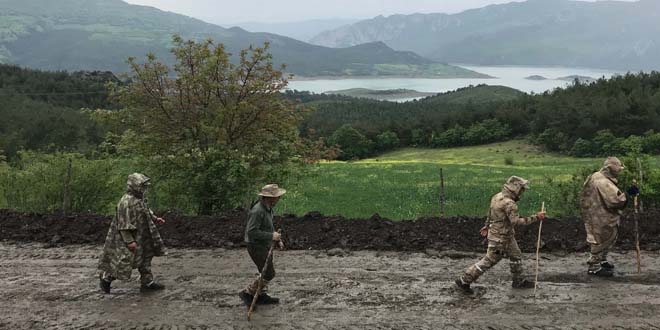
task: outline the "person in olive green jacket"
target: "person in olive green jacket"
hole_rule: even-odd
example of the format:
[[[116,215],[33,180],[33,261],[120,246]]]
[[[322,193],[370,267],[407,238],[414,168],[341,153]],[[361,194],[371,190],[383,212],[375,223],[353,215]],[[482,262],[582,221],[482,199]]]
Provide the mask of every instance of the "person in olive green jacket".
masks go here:
[[[273,208],[277,203],[286,190],[281,188],[276,184],[268,184],[262,188],[259,194],[259,201],[253,205],[249,213],[245,231],[244,239],[247,244],[248,253],[257,268],[258,272],[261,273],[267,260],[268,262],[265,272],[239,293],[239,296],[246,306],[250,306],[260,284],[260,278],[262,290],[257,299],[257,304],[275,304],[279,303],[279,298],[268,296],[267,289],[269,282],[275,277],[275,271],[272,259],[267,258],[271,244],[277,244],[281,250],[284,246],[280,233],[274,230],[273,221]]]

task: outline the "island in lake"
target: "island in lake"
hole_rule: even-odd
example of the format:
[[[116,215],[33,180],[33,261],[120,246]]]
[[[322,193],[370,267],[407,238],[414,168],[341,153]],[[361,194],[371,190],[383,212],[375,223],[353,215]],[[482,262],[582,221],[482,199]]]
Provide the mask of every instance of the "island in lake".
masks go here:
[[[428,92],[422,92],[410,89],[397,89],[379,90],[375,90],[364,88],[354,88],[350,89],[338,90],[324,92],[324,94],[332,94],[371,99],[388,101],[395,100],[408,99],[421,98],[434,95],[438,93]]]
[[[575,75],[571,75],[569,76],[561,77],[557,78],[557,80],[561,80],[573,82],[573,81],[577,80],[582,83],[591,83],[596,81],[597,79],[587,76]]]
[[[525,79],[530,80],[537,80],[535,81],[547,80],[547,78],[543,76],[539,75],[533,75],[525,78]]]

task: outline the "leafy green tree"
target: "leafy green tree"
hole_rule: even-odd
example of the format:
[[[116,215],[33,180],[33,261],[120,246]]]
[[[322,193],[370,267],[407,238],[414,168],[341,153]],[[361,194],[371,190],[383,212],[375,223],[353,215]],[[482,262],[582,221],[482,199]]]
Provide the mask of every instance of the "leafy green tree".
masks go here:
[[[608,129],[598,131],[592,140],[595,148],[600,156],[605,154],[610,155],[614,155],[618,152],[612,152],[617,149],[618,149],[619,139]]]
[[[180,36],[173,36],[175,63],[173,70],[157,60],[153,54],[148,55],[144,63],[139,63],[133,58],[129,59],[131,83],[124,86],[116,84],[112,86],[113,96],[126,110],[121,119],[128,129],[129,139],[121,139],[130,151],[153,156],[150,166],[164,179],[173,176],[183,178],[189,185],[173,189],[184,189],[196,198],[199,214],[211,214],[239,205],[249,197],[248,193],[264,182],[278,181],[287,174],[296,157],[299,138],[297,128],[306,109],[281,97],[280,92],[288,84],[288,77],[283,76],[282,69],[274,69],[267,42],[263,47],[251,47],[240,52],[237,64],[233,63],[222,44],[217,45],[212,41],[184,41]]]
[[[625,139],[621,139],[619,145],[620,149],[626,154],[640,155],[643,151],[643,145],[644,137],[639,136],[635,135],[631,135]]]
[[[447,147],[458,146],[463,145],[464,141],[464,137],[468,130],[459,125],[456,126],[445,131],[439,134],[434,137],[433,146],[438,147]]]
[[[652,130],[648,130],[643,136],[642,143],[642,148],[643,152],[651,154],[660,154],[660,133],[657,133]]]
[[[538,143],[543,146],[547,149],[551,151],[562,151],[566,150],[569,142],[569,137],[563,132],[558,129],[554,128],[549,128],[542,132],[538,137],[537,142]]]
[[[411,130],[411,134],[410,142],[411,142],[413,146],[421,146],[425,145],[426,140],[425,137],[424,130],[417,128]]]
[[[376,150],[381,152],[394,149],[398,147],[400,143],[400,141],[396,133],[390,131],[386,131],[376,136]]]
[[[571,151],[571,155],[578,157],[592,157],[596,155],[595,152],[597,152],[596,148],[594,147],[594,143],[586,139],[578,138],[574,143]]]
[[[332,144],[339,145],[341,152],[339,159],[344,160],[359,159],[367,156],[372,153],[373,146],[373,142],[366,137],[354,128],[349,125],[344,125],[334,132],[329,141]]]

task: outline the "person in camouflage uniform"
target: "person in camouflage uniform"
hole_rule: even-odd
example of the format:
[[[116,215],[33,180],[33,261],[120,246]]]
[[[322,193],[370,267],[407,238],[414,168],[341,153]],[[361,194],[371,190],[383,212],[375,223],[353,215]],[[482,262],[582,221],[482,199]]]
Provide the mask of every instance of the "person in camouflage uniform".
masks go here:
[[[148,208],[145,198],[146,190],[150,184],[150,178],[142,174],[135,173],[128,176],[127,185],[127,190],[116,207],[116,214],[110,225],[106,238],[105,243],[98,267],[100,271],[100,287],[105,293],[109,293],[111,288],[111,282],[116,279],[126,281],[130,279],[133,269],[137,268],[140,274],[141,290],[159,290],[165,287],[155,281],[151,269],[152,258],[156,256],[163,256],[165,252],[163,241],[155,224],[164,224],[164,220],[155,216],[153,212]]]
[[[260,284],[262,288],[261,292],[257,299],[257,304],[275,304],[279,303],[279,298],[269,296],[267,293],[268,284],[275,277],[275,270],[272,258],[267,258],[271,244],[277,243],[280,249],[285,248],[280,233],[274,230],[273,219],[273,208],[277,203],[286,190],[278,187],[278,184],[268,184],[262,188],[259,194],[259,201],[254,204],[249,212],[244,238],[247,245],[248,254],[256,266],[259,273],[264,269],[264,265],[268,262],[266,269],[261,278],[259,277],[252,282],[243,290],[238,294],[245,305],[249,307]]]
[[[519,216],[517,202],[525,190],[529,188],[528,181],[520,177],[511,176],[504,185],[502,191],[493,196],[491,200],[489,214],[486,224],[480,231],[482,236],[487,236],[488,244],[486,255],[478,262],[468,268],[462,276],[455,280],[456,287],[465,293],[472,294],[473,292],[469,285],[474,282],[489,269],[495,265],[504,257],[508,257],[510,261],[510,269],[512,276],[512,288],[533,288],[535,283],[523,278],[522,255],[515,238],[514,225],[528,225],[545,218],[545,212],[538,212],[532,216],[524,218]]]
[[[627,205],[627,197],[617,186],[617,178],[620,172],[625,168],[622,162],[617,157],[609,157],[605,160],[602,168],[588,177],[583,186],[580,196],[580,207],[581,217],[585,225],[586,233],[586,241],[591,245],[591,254],[588,262],[588,274],[607,277],[612,276],[614,265],[607,261],[607,254],[616,242],[621,214],[621,210]]]

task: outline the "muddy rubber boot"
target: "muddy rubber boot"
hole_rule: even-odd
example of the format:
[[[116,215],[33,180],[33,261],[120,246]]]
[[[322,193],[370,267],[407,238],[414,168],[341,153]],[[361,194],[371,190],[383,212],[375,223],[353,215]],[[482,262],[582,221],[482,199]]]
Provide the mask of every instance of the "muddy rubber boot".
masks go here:
[[[141,291],[155,291],[162,290],[166,287],[165,286],[161,284],[154,281],[151,282],[147,284],[142,284],[141,287]]]
[[[251,294],[250,294],[243,290],[239,294],[239,296],[244,305],[249,308],[251,306],[254,296]]]
[[[512,283],[512,288],[519,289],[527,289],[534,288],[535,286],[534,282],[530,281],[526,279],[521,279],[523,280],[514,280]]]
[[[599,268],[589,269],[588,272],[589,276],[590,275],[602,277],[611,277],[614,275],[613,270],[602,267],[597,267]]]
[[[601,267],[608,270],[612,270],[616,267],[613,264],[608,261],[604,261],[600,263],[600,267]]]
[[[470,295],[474,293],[474,292],[468,283],[463,283],[463,282],[460,278],[455,280],[455,287],[462,293]]]
[[[270,296],[266,293],[262,293],[258,296],[257,300],[257,304],[265,305],[272,304],[279,304],[280,299],[276,297],[272,297]]]
[[[101,289],[104,293],[109,294],[111,290],[111,282],[104,279],[102,275],[98,277],[100,280],[99,285]]]

